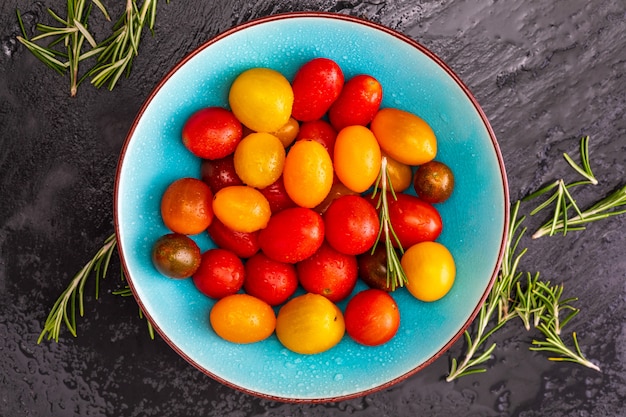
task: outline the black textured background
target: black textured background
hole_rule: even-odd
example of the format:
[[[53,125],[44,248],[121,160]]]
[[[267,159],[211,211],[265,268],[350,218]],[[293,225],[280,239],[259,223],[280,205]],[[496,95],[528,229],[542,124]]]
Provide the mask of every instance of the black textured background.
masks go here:
[[[592,166],[601,184],[576,193],[583,207],[623,184],[626,159],[626,5],[623,0],[552,0],[362,1],[176,0],[159,2],[155,36],[145,35],[131,77],[122,80],[113,92],[83,84],[75,98],[69,98],[68,81],[45,67],[15,41],[19,31],[14,9],[21,9],[28,30],[37,22],[50,22],[45,7],[65,14],[65,0],[1,0],[0,13],[0,416],[342,416],[625,416],[626,389],[626,279],[626,214],[594,224],[586,231],[521,243],[530,248],[520,267],[565,286],[565,296],[577,296],[581,313],[565,328],[577,332],[584,353],[604,370],[602,374],[573,364],[548,362],[547,355],[527,350],[536,332],[526,332],[514,321],[493,337],[498,346],[487,373],[466,377],[452,384],[443,381],[451,355],[460,355],[462,342],[424,371],[385,391],[344,402],[315,405],[293,405],[270,402],[240,393],[211,380],[185,362],[161,338],[151,341],[133,300],[110,294],[121,286],[117,263],[101,287],[101,298],[94,300],[92,283],[87,285],[85,316],[79,320],[77,339],[64,330],[59,343],[36,341],[48,311],[73,274],[79,270],[112,232],[113,185],[119,151],[136,113],[158,81],[177,61],[209,38],[237,24],[261,16],[295,10],[335,11],[367,18],[407,34],[439,55],[457,72],[477,97],[498,136],[508,173],[513,201],[551,180],[575,178],[562,157],[563,151],[577,157],[580,136],[589,134]],[[119,15],[125,1],[105,1],[113,15]],[[105,32],[105,22],[92,25],[97,37]],[[533,219],[527,225],[532,229],[545,219]]]

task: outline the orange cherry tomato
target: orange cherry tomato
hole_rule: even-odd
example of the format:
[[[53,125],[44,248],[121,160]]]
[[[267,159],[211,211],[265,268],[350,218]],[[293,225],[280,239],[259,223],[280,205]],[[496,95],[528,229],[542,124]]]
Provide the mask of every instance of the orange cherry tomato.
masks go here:
[[[287,155],[285,161],[283,175],[284,185],[288,195],[296,204],[302,207],[313,208],[322,202],[328,194],[332,186],[333,180],[333,164],[330,156],[324,146],[317,142],[312,140],[299,140],[294,143]]]
[[[343,184],[352,190],[359,193],[366,191],[374,182],[377,178],[381,167],[381,149],[373,133],[366,127],[358,125],[353,125],[340,130],[335,141],[334,154],[334,166],[336,175]]]
[[[231,186],[223,188],[216,193],[213,202],[213,210],[217,218],[227,227],[235,231],[251,233],[264,228],[267,224],[271,215],[271,211],[269,203],[263,194],[258,190],[252,187],[243,185],[245,186]]]
[[[209,186],[201,180],[194,178],[181,178],[169,185],[163,195],[161,201],[161,212],[162,218],[167,228],[176,233],[191,235],[200,233],[207,229],[211,223],[213,218],[212,202],[213,194]]]

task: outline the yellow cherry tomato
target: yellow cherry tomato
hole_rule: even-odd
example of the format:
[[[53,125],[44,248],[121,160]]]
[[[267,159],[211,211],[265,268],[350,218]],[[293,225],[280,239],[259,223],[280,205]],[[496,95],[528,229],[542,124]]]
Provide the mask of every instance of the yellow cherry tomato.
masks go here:
[[[379,143],[382,150],[399,162],[409,165],[420,165],[435,158],[437,151],[437,141],[434,132],[426,122],[415,114],[395,108],[386,108],[378,111],[371,123],[370,127]]]
[[[352,190],[359,193],[366,191],[374,182],[377,178],[380,171],[381,161],[381,150],[376,138],[372,132],[366,127],[359,125],[354,125],[343,128],[337,135],[334,148],[334,166],[335,172],[340,181],[347,187]]]
[[[330,191],[333,181],[333,164],[329,154],[325,147],[316,141],[310,140],[298,140],[291,148],[286,157],[283,173],[283,178],[285,189],[289,197],[299,206],[309,208],[313,208],[322,202],[326,197]]]
[[[388,180],[395,192],[402,192],[409,188],[412,183],[413,177],[413,173],[410,166],[397,161],[383,153],[383,154],[387,159],[387,176]]]
[[[210,323],[217,335],[226,340],[235,343],[244,344],[257,342],[266,339],[274,332],[276,324],[276,316],[271,306],[260,299],[244,293],[239,293],[227,296],[217,301],[212,308],[209,315]]]
[[[340,342],[345,332],[345,324],[342,312],[336,305],[325,297],[318,294],[308,293],[291,299],[278,312],[276,323],[276,334],[280,342],[288,349],[300,354],[314,354],[328,350]]]
[[[235,149],[234,156],[234,162],[235,170],[240,179],[246,184],[258,188],[264,188],[275,182],[280,176],[283,170],[285,159],[285,150],[281,141],[275,136],[269,133],[251,133],[242,139]]]
[[[299,123],[294,117],[290,117],[287,123],[279,129],[273,133],[282,143],[285,148],[286,148],[293,143],[297,136],[299,131]]]
[[[214,214],[222,223],[234,231],[245,232],[253,232],[264,228],[267,224],[271,215],[270,205],[265,196],[258,190],[252,187],[245,185],[236,185],[222,188],[215,194],[212,206]]]
[[[428,241],[418,243],[408,248],[405,252],[401,260],[401,265],[407,277],[406,289],[416,298],[422,301],[430,302],[440,299],[447,294],[453,285],[455,279],[456,271],[455,263],[452,255],[448,249],[440,243]]]
[[[293,91],[289,82],[280,72],[267,68],[253,68],[243,72],[237,76],[229,90],[229,103],[232,111],[241,123],[256,132],[275,132],[285,125],[290,117],[294,99]]]

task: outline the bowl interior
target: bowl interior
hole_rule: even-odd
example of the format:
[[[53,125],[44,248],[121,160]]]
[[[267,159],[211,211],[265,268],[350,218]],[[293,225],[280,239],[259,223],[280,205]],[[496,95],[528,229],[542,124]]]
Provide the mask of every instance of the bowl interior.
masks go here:
[[[206,43],[174,68],[148,99],[130,132],[120,159],[116,188],[115,220],[121,255],[131,288],[144,311],[162,337],[180,354],[199,369],[222,382],[254,394],[286,400],[326,400],[355,396],[389,385],[419,370],[444,351],[469,323],[486,294],[498,267],[507,226],[508,198],[504,168],[495,139],[484,116],[470,94],[452,72],[427,50],[401,35],[377,25],[340,15],[314,14],[296,14],[262,19],[231,30]],[[437,135],[439,148],[437,159],[448,164],[455,171],[456,187],[452,197],[446,202],[437,206],[444,220],[444,228],[439,240],[450,249],[457,263],[457,279],[450,293],[440,301],[428,303],[419,302],[402,289],[393,293],[401,311],[401,324],[397,336],[381,347],[362,347],[346,336],[338,346],[324,353],[309,356],[296,354],[282,347],[275,336],[256,344],[238,345],[223,341],[210,328],[208,317],[213,301],[196,290],[191,280],[175,281],[161,276],[151,264],[150,253],[153,242],[168,231],[162,223],[159,210],[161,194],[172,181],[185,176],[199,177],[200,161],[185,149],[180,139],[183,122],[195,111],[206,106],[226,106],[229,85],[238,74],[248,68],[261,66],[276,69],[291,80],[298,67],[311,58],[321,56],[331,58],[341,66],[347,78],[360,73],[368,73],[381,81],[384,91],[383,107],[399,107],[417,114],[429,123]],[[192,236],[203,251],[214,246],[206,234]],[[365,288],[360,283],[355,291]]]

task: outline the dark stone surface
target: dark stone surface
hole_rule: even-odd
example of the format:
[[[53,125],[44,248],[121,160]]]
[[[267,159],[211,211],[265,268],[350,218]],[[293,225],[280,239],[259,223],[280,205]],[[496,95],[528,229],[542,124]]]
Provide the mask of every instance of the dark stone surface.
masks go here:
[[[44,318],[61,291],[112,231],[112,195],[118,154],[136,112],[157,82],[178,60],[209,38],[234,25],[260,16],[293,10],[326,10],[362,16],[406,33],[440,55],[471,88],[489,118],[498,137],[508,172],[513,201],[542,184],[562,177],[575,179],[562,157],[563,151],[577,156],[580,136],[590,135],[592,167],[601,183],[576,194],[584,207],[624,183],[626,159],[626,5],[622,0],[426,1],[305,1],[233,0],[159,2],[155,37],[146,36],[131,76],[111,92],[82,85],[76,98],[69,98],[68,79],[56,75],[15,42],[18,28],[14,10],[19,6],[30,30],[35,22],[49,22],[46,6],[64,14],[66,1],[3,0],[0,4],[0,357],[0,416],[252,416],[256,415],[301,416],[345,415],[372,416],[623,416],[626,393],[626,259],[626,215],[594,223],[584,232],[523,242],[529,249],[521,269],[541,272],[543,278],[565,285],[565,296],[575,296],[582,311],[567,327],[577,333],[584,353],[603,368],[602,374],[574,364],[548,362],[547,355],[527,350],[535,334],[512,322],[492,338],[498,345],[487,373],[466,377],[452,384],[444,381],[450,358],[461,353],[462,342],[424,371],[386,391],[340,403],[298,406],[265,401],[222,386],[186,363],[161,338],[151,341],[133,299],[114,296],[110,292],[122,286],[116,264],[101,286],[101,298],[94,299],[92,282],[86,287],[85,317],[78,319],[78,338],[64,331],[59,342],[36,343]],[[117,16],[124,2],[105,2]],[[107,26],[101,21],[93,26],[98,35]],[[544,219],[531,218],[528,225],[531,230]]]

